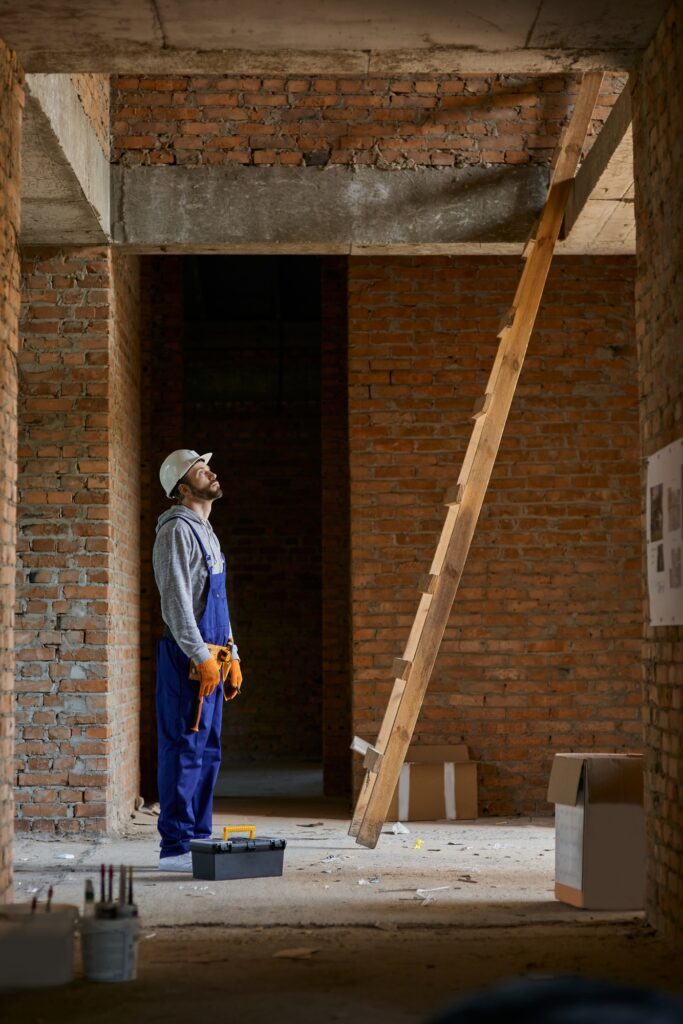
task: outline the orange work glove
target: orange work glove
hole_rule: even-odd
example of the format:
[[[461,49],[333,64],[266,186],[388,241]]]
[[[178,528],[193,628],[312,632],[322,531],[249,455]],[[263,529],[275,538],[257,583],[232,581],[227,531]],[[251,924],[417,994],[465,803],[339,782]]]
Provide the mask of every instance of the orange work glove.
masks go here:
[[[221,672],[218,664],[215,658],[211,657],[196,666],[199,678],[199,697],[204,698],[210,696],[214,691],[220,682],[221,676]]]
[[[226,684],[224,694],[226,700],[231,700],[239,694],[242,683],[242,675],[239,660],[230,660],[228,668],[228,675]]]

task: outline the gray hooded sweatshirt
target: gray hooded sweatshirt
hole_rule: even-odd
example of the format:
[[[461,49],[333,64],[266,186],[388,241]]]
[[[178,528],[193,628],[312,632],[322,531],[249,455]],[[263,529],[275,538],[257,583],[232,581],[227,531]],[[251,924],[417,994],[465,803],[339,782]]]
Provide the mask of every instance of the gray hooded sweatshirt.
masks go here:
[[[209,581],[206,561],[194,534],[187,524],[191,525],[215,560],[214,572],[220,572],[222,568],[220,544],[211,524],[193,511],[180,504],[164,512],[157,521],[153,558],[154,573],[161,600],[161,609],[163,621],[183,653],[197,664],[210,657],[210,653],[200,634],[197,624],[205,610]],[[232,654],[237,657],[236,646]]]

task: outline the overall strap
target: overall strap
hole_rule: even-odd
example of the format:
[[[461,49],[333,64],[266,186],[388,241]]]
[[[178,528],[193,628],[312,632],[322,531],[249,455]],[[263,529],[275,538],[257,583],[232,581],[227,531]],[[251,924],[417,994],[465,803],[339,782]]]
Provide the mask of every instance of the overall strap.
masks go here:
[[[161,528],[169,523],[179,520],[185,523],[193,533],[202,551],[208,570],[210,577],[213,573],[213,568],[216,563],[214,558],[210,551],[206,548],[200,536],[186,517],[178,515],[173,517],[165,522]],[[222,568],[224,565],[224,557],[221,552],[222,564]]]
[[[187,520],[184,520],[191,530],[195,537],[203,553],[207,566],[210,575],[212,575],[215,561],[210,551],[205,546],[199,534]]]

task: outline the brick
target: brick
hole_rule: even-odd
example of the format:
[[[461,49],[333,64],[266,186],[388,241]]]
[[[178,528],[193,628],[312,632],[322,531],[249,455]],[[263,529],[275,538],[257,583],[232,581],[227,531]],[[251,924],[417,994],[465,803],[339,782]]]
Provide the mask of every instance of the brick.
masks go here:
[[[417,76],[392,80],[363,77],[329,77],[303,76],[287,79],[239,79],[210,76],[190,78],[182,91],[155,92],[141,87],[147,79],[142,75],[139,93],[114,88],[114,119],[116,126],[116,159],[129,166],[170,160],[153,154],[176,150],[179,162],[216,164],[230,161],[257,164],[302,162],[276,152],[275,158],[255,157],[259,144],[222,159],[209,139],[199,126],[208,122],[223,139],[230,133],[220,126],[234,120],[249,129],[244,133],[256,137],[287,128],[292,141],[279,149],[302,155],[311,151],[329,152],[334,164],[371,165],[374,160],[373,147],[380,141],[390,150],[398,168],[405,153],[420,166],[451,166],[456,162],[475,166],[482,162],[547,164],[576,92],[575,81],[562,75],[547,79],[519,76],[443,76],[424,78]],[[614,76],[608,78],[595,123],[604,121],[623,82]],[[492,137],[487,126],[502,124],[501,133],[515,141],[496,142],[481,153],[475,139]],[[178,140],[196,134],[205,144],[186,146]],[[158,110],[148,105],[150,96],[164,101]],[[139,140],[152,137],[155,141],[143,146]],[[195,127],[182,129],[183,119]]]
[[[129,634],[115,635],[106,616],[128,615],[137,602],[138,584],[134,566],[113,572],[113,543],[124,552],[139,515],[135,494],[111,482],[137,477],[140,445],[135,416],[125,412],[138,388],[138,262],[103,249],[58,249],[49,257],[27,249],[24,256],[28,280],[36,281],[39,265],[58,294],[50,314],[61,319],[53,337],[50,320],[32,315],[47,297],[36,290],[26,293],[21,329],[40,321],[42,335],[32,331],[30,345],[53,379],[33,373],[22,394],[22,446],[24,471],[20,475],[20,544],[28,576],[19,585],[39,591],[43,601],[28,601],[18,615],[17,657],[20,676],[18,687],[34,704],[31,716],[18,722],[17,747],[22,819],[41,829],[45,822],[56,832],[98,832],[126,818],[139,787],[130,766],[135,760],[138,663],[135,640]],[[109,798],[75,813],[85,803],[77,785],[97,785],[106,767],[118,781]],[[47,799],[39,767],[50,768],[48,786],[66,785],[69,771],[75,773],[56,810],[53,792]],[[43,503],[52,510],[46,536],[31,516]],[[105,411],[110,400],[123,419],[115,432]],[[72,309],[87,322],[88,338],[86,352]],[[117,691],[117,711],[108,711],[105,696],[111,686]],[[78,777],[75,750],[89,768]],[[49,804],[54,807],[50,822],[43,816]],[[35,669],[48,673],[46,678],[36,676]],[[73,614],[80,605],[87,614]],[[58,474],[62,489],[54,489]],[[101,323],[101,342],[95,331]],[[59,347],[52,340],[59,333]]]
[[[108,74],[74,74],[70,77],[86,116],[94,130],[104,154],[109,158],[110,152],[110,142],[109,137],[111,116],[110,105],[110,80]],[[123,79],[124,84],[127,80],[127,88],[132,89],[137,87],[133,83],[138,82],[138,78]]]
[[[117,141],[118,145],[126,149],[146,149],[154,147],[156,143],[155,135],[131,135]]]

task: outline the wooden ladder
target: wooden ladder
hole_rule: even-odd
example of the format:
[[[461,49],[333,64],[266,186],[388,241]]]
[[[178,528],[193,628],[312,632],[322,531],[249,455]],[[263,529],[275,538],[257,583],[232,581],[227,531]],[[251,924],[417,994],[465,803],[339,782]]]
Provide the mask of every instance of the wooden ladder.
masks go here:
[[[558,145],[549,192],[540,218],[523,254],[525,263],[512,307],[505,316],[498,333],[500,343],[484,396],[477,400],[473,412],[474,426],[457,483],[447,491],[444,502],[448,509],[430,571],[419,580],[420,601],[403,657],[393,662],[394,685],[375,746],[355,737],[351,748],[363,755],[366,774],[349,832],[361,846],[376,847],[418,717],[466,561],[538,311],[572,183],[591,122],[591,118],[602,81],[602,73],[592,72],[584,74],[572,117]]]

